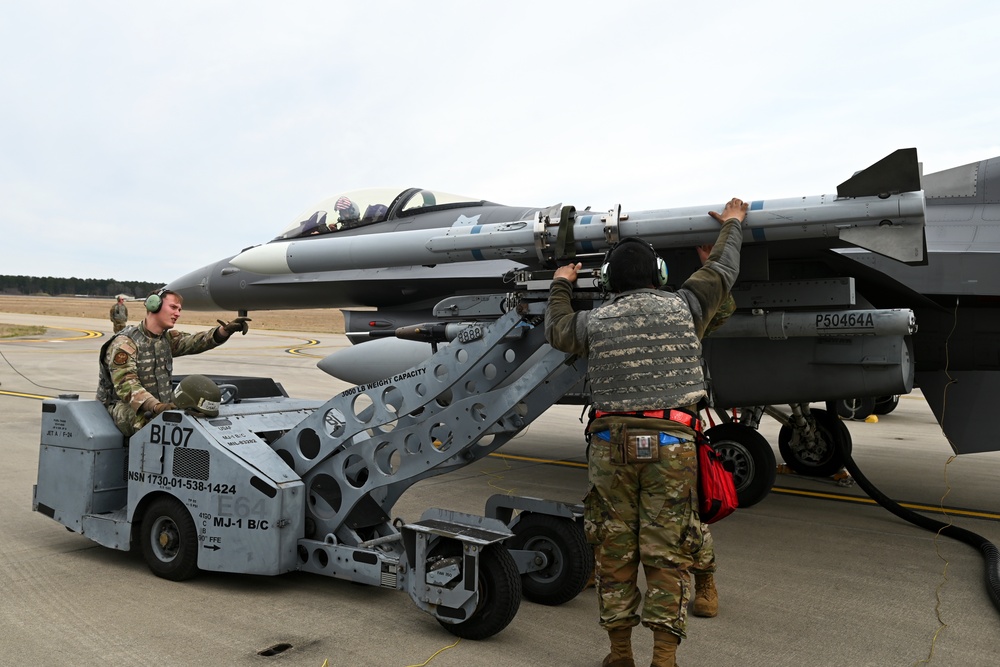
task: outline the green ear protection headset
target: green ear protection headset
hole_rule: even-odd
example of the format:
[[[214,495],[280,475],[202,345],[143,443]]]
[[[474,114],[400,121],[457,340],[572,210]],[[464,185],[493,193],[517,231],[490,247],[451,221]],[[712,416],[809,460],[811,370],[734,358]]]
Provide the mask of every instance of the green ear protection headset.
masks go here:
[[[648,248],[655,258],[656,266],[651,277],[651,284],[658,288],[667,284],[668,270],[666,263],[658,254],[651,244],[637,237],[625,237],[612,246],[606,253],[600,269],[600,285],[606,291],[616,291],[612,284],[609,270],[611,257],[618,248],[627,243],[636,243]]]
[[[146,298],[144,304],[147,311],[151,313],[157,313],[161,310],[163,301],[163,296],[169,291],[165,288],[161,288]]]

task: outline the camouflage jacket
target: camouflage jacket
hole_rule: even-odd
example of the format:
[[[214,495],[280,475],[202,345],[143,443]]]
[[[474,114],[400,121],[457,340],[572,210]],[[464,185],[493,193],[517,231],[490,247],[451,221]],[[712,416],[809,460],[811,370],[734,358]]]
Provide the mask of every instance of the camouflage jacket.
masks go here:
[[[100,376],[96,398],[108,407],[119,401],[126,402],[137,414],[145,402],[152,398],[159,402],[173,402],[173,391],[171,383],[173,357],[200,353],[217,347],[221,344],[214,339],[215,328],[195,334],[184,333],[171,329],[157,336],[146,330],[144,321],[123,330],[102,347],[100,359]]]
[[[707,327],[703,337],[707,337],[724,325],[727,320],[733,315],[736,309],[736,304],[731,292],[724,301]]]
[[[594,403],[599,409],[622,410],[653,409],[689,406],[704,394],[704,386],[701,374],[699,343],[720,307],[727,299],[739,271],[739,255],[742,242],[742,230],[738,221],[730,220],[724,224],[717,242],[704,266],[689,277],[675,294],[658,293],[654,290],[635,290],[619,294],[609,303],[593,311],[574,312],[571,302],[572,287],[568,281],[560,279],[553,281],[545,317],[546,338],[552,346],[560,350],[586,357],[603,354],[619,355],[612,362],[604,358],[595,365],[611,367],[618,362],[622,367],[621,372],[599,372],[610,379],[610,383],[602,387],[594,386]],[[630,328],[620,332],[615,343],[615,331],[601,331],[602,326]],[[650,330],[658,326],[667,328],[665,336],[651,336]],[[642,343],[634,344],[641,337],[656,349],[646,349]],[[623,307],[622,300],[637,301],[631,308]],[[684,366],[681,378],[677,371],[678,365]],[[661,401],[653,396],[659,392],[663,397]],[[609,324],[598,324],[603,319]]]
[[[119,323],[127,323],[128,315],[127,307],[123,304],[117,303],[110,308],[110,318],[112,322]]]

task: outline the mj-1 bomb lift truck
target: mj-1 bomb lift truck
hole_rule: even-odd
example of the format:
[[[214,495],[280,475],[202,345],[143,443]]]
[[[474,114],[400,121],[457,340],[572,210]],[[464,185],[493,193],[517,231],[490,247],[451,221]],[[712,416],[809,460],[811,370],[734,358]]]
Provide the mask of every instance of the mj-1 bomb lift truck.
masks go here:
[[[216,417],[181,410],[164,412],[125,442],[101,403],[65,396],[43,402],[40,456],[33,508],[102,545],[123,550],[138,546],[155,575],[181,581],[201,570],[271,575],[300,570],[407,592],[413,601],[458,637],[483,639],[503,630],[517,612],[521,597],[547,604],[561,604],[579,594],[593,570],[593,555],[583,536],[581,506],[536,499],[493,495],[483,516],[430,508],[413,524],[389,517],[394,504],[415,482],[461,468],[496,451],[564,395],[580,391],[587,363],[549,347],[541,325],[551,272],[540,278],[524,271],[514,278],[519,291],[504,295],[452,297],[437,304],[433,315],[446,323],[410,327],[408,335],[442,344],[425,362],[395,376],[350,389],[325,402],[290,399],[271,379],[219,380],[225,399]],[[817,379],[792,372],[777,376],[761,365],[774,356],[739,353],[758,337],[764,342],[783,341],[790,365],[822,364],[824,381],[847,397],[868,389],[878,394],[905,393],[909,360],[904,337],[912,331],[912,312],[866,310],[866,326],[857,331],[822,327],[823,313],[802,314],[812,325],[790,332],[783,312],[736,316],[723,328],[751,338],[727,340],[720,330],[706,350],[723,361],[714,376],[716,388],[725,388],[722,369],[730,373],[732,402],[764,396],[755,383],[746,394],[746,378],[770,374],[766,398],[801,397]],[[774,478],[774,457],[769,445],[750,425],[731,423],[716,427],[725,431],[717,448],[732,465],[742,506],[752,504],[766,495]],[[808,405],[797,406],[794,440],[808,453],[832,449],[818,419],[808,418]],[[578,307],[594,306],[607,298],[596,288],[577,287],[573,298]],[[821,345],[833,335],[838,346]]]
[[[546,294],[538,293],[533,301],[505,296],[509,311],[493,323],[461,326],[457,338],[420,365],[391,378],[350,389],[326,402],[290,399],[274,381],[218,379],[224,398],[216,417],[180,410],[163,412],[125,442],[102,404],[69,395],[43,401],[39,467],[32,508],[104,546],[122,550],[139,547],[153,573],[170,580],[185,580],[200,570],[269,575],[301,570],[366,584],[403,590],[455,636],[484,639],[504,629],[517,612],[523,594],[534,601],[558,605],[578,595],[593,570],[593,555],[583,536],[581,506],[530,498],[495,496],[487,502],[486,517],[430,508],[414,524],[390,519],[391,510],[404,491],[420,480],[460,468],[495,452],[581,380],[586,365],[546,345],[540,321]]]

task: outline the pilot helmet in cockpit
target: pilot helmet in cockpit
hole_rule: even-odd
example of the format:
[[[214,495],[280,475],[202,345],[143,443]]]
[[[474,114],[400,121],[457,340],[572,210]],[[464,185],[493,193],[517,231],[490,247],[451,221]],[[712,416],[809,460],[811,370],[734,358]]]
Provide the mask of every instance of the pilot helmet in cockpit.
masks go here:
[[[345,196],[341,196],[336,202],[334,207],[338,214],[338,221],[348,223],[357,221],[360,217],[360,212],[356,204],[349,198]]]

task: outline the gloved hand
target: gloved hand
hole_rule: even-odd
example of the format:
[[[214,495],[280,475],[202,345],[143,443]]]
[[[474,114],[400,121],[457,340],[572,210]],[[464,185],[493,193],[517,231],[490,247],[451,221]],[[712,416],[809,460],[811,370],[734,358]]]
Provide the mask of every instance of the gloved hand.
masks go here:
[[[176,404],[169,402],[160,402],[155,398],[151,397],[141,405],[141,413],[145,414],[147,419],[151,419],[165,411],[177,409]]]
[[[217,320],[220,326],[217,331],[225,341],[234,333],[240,332],[244,335],[248,334],[249,327],[247,323],[253,320],[246,317],[238,317],[228,323],[221,320]]]

